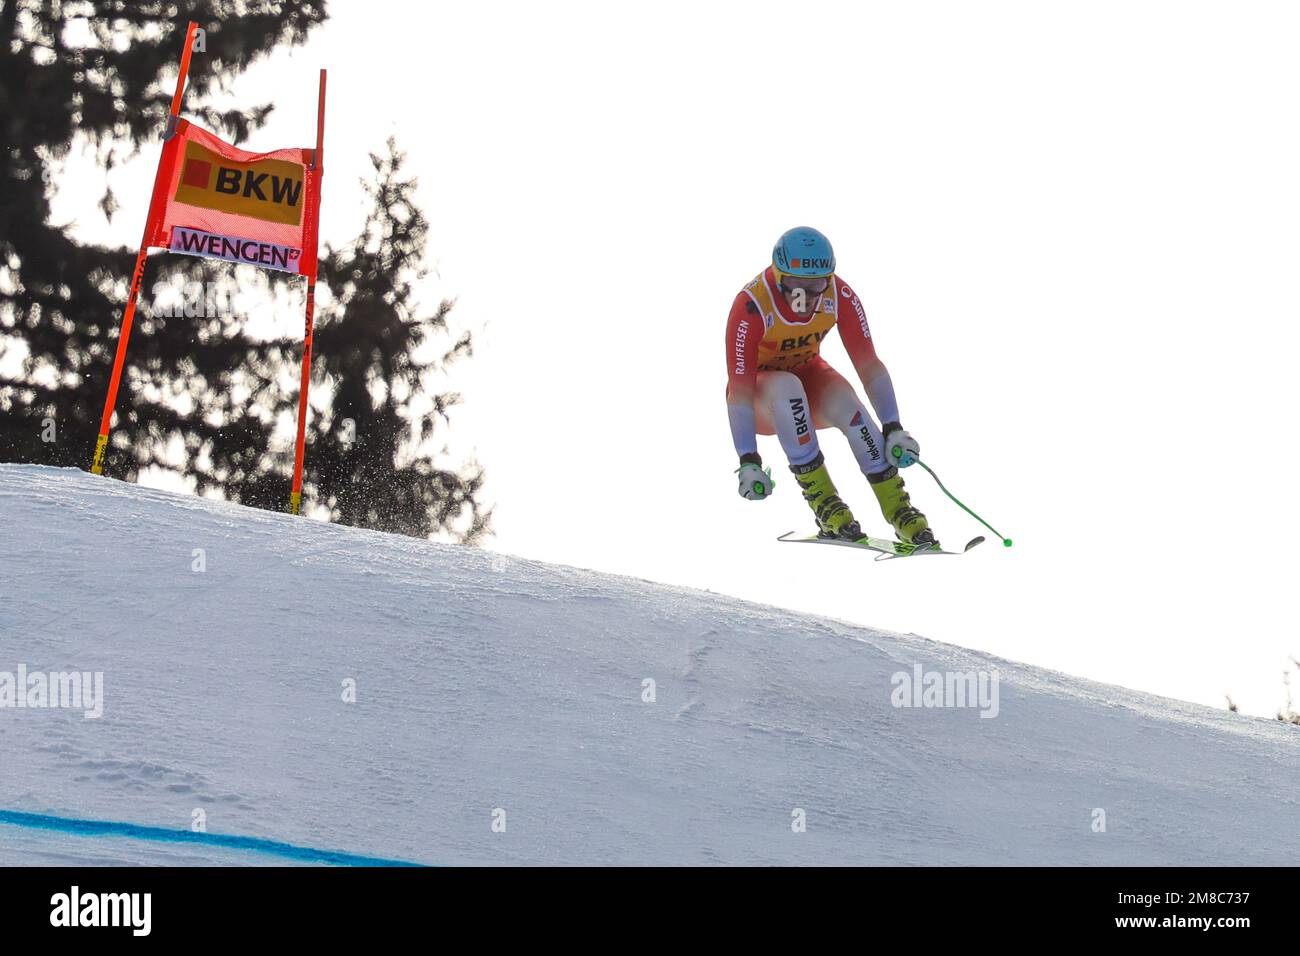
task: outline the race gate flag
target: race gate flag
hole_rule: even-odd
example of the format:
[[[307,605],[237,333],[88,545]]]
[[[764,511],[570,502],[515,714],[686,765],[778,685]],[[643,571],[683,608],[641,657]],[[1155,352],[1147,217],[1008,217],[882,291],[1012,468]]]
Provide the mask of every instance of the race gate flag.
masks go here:
[[[179,116],[198,24],[188,24],[177,81],[144,232],[129,290],[91,470],[102,474],[114,408],[136,305],[149,248],[243,264],[306,277],[306,319],[290,509],[296,515],[300,510],[318,256],[318,225],[323,159],[325,70],[320,70],[316,148],[287,148],[264,153],[244,151]]]
[[[315,218],[319,203],[320,178],[311,149],[284,149],[262,154],[251,153],[226,143],[207,131],[180,118],[173,136],[165,144],[150,209],[146,245],[174,252],[250,264],[277,271],[314,276],[316,268]]]

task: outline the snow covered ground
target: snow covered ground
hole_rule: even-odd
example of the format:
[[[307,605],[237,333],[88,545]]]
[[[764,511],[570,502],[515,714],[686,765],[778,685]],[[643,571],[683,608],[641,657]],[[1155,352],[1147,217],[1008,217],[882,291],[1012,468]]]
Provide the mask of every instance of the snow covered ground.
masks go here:
[[[1293,864],[1300,770],[1300,729],[1073,679],[928,641],[652,582],[335,526],[121,483],[68,469],[0,464],[0,864],[250,864],[319,862],[322,851],[425,864]],[[16,707],[20,672],[102,672],[102,700]],[[984,676],[987,696],[969,706],[894,706],[918,668],[924,674]],[[227,846],[232,837],[269,842]],[[192,835],[197,814],[208,835]]]

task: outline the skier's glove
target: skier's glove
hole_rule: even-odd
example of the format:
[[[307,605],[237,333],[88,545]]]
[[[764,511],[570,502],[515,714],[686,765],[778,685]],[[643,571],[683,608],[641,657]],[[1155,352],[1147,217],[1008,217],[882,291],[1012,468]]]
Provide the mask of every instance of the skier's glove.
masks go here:
[[[919,459],[919,445],[913,437],[897,422],[891,422],[885,424],[882,428],[885,444],[886,459],[900,469],[914,464]]]
[[[750,500],[762,500],[770,495],[774,486],[770,469],[762,467],[761,459],[757,453],[751,453],[741,457],[741,466],[735,471],[739,476],[739,495]]]

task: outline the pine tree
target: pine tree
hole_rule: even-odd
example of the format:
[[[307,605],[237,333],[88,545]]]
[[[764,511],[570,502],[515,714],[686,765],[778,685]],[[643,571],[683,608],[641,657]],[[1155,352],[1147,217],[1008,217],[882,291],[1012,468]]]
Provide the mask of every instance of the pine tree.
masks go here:
[[[78,134],[92,145],[106,170],[140,148],[155,154],[165,122],[186,20],[193,18],[206,30],[205,50],[193,58],[185,104],[186,117],[238,144],[265,122],[272,106],[222,112],[206,106],[206,98],[277,47],[299,43],[325,18],[324,2],[196,2],[179,12],[173,5],[147,2],[40,3],[0,2],[0,121],[5,127],[0,182],[0,460],[87,467],[92,452],[136,247],[108,248],[80,244],[50,219],[51,185]],[[293,409],[302,334],[268,341],[249,335],[246,316],[219,309],[185,308],[179,316],[142,293],[104,473],[131,481],[149,466],[181,471],[200,493],[213,492],[246,504],[282,510],[288,498],[292,452],[276,428]],[[464,477],[420,461],[406,435],[381,429],[406,425],[413,360],[393,351],[423,342],[423,329],[367,341],[362,315],[374,313],[362,282],[359,299],[340,321],[340,344],[368,357],[369,364],[332,365],[330,315],[323,316],[314,355],[330,372],[358,427],[358,439],[341,450],[328,430],[338,413],[317,416],[309,432],[309,481],[336,520],[422,535],[456,523],[464,539],[485,534],[488,517],[474,497],[482,483],[481,470]],[[150,257],[143,289],[202,285],[206,299],[239,289],[273,296],[292,280],[272,279],[250,268],[159,254]],[[368,417],[352,375],[394,396]],[[328,285],[353,274],[333,270],[334,254],[323,263],[321,281]],[[99,207],[112,218],[118,204],[106,187]],[[376,261],[410,261],[393,249],[376,253]],[[144,214],[121,229],[135,243]],[[444,329],[448,304],[426,321]],[[448,360],[470,351],[467,338],[447,355]],[[339,451],[347,463],[322,460]]]
[[[278,46],[299,43],[324,17],[324,2],[194,2],[181,14],[172,4],[113,2],[55,4],[5,0],[0,10],[0,110],[6,129],[0,173],[4,202],[0,204],[0,459],[86,467],[93,447],[144,211],[120,227],[131,245],[112,249],[77,243],[65,228],[50,223],[50,195],[62,161],[80,134],[109,170],[125,155],[146,147],[155,155],[164,128],[187,18],[192,16],[206,31],[205,52],[193,58],[186,100],[187,117],[239,143],[264,122],[272,107],[221,112],[203,106],[206,95],[228,87],[233,77]],[[181,436],[200,491],[226,488],[224,476],[266,449],[267,431],[252,426],[259,409],[231,409],[213,425],[208,414],[226,404],[237,378],[267,379],[266,363],[293,361],[247,336],[234,316],[201,321],[169,321],[152,316],[146,298],[132,337],[105,473],[133,481],[144,466],[174,466],[166,445],[172,436]],[[143,289],[184,278],[213,281],[221,272],[192,260],[163,255],[150,257]],[[100,206],[111,218],[118,204],[106,187]],[[240,453],[230,460],[232,438],[241,434]],[[208,445],[213,451],[200,462],[195,452]]]
[[[418,183],[401,175],[405,157],[390,137],[385,155],[371,154],[375,182],[364,184],[373,206],[361,233],[346,250],[331,249],[321,262],[320,276],[333,292],[334,303],[320,307],[313,368],[333,397],[317,428],[304,478],[308,498],[329,508],[335,522],[422,536],[460,520],[463,541],[476,541],[488,531],[490,516],[477,499],[485,476],[476,465],[465,471],[436,467],[425,451],[461,397],[455,392],[430,393],[437,377],[458,359],[472,355],[472,335],[464,331],[444,350],[437,343],[451,335],[447,320],[453,303],[444,299],[431,315],[420,315],[413,286],[428,273],[423,265],[429,224],[411,197]],[[422,357],[432,349],[440,354]]]

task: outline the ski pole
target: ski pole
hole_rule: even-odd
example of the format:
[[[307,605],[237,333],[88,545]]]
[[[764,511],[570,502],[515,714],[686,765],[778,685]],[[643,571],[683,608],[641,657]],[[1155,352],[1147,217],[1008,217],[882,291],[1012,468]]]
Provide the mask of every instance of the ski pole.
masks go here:
[[[1004,547],[1012,547],[1012,540],[1005,537],[957,498],[944,486],[935,472],[923,461],[914,456],[915,463],[920,465],[935,481],[943,492],[959,506],[1002,540]]]

